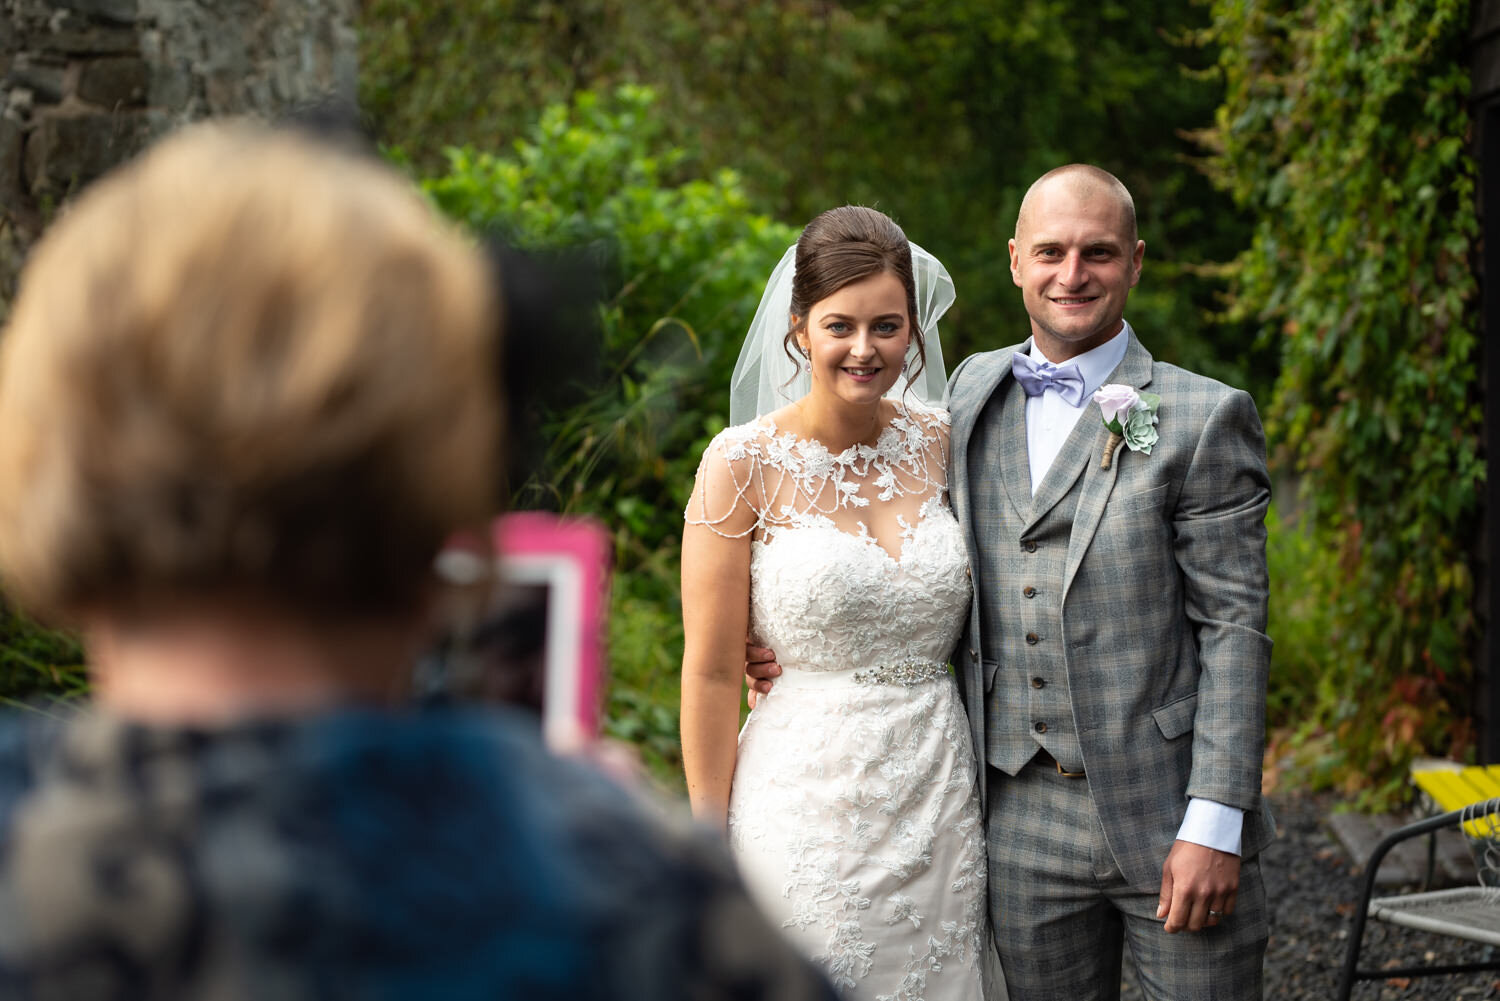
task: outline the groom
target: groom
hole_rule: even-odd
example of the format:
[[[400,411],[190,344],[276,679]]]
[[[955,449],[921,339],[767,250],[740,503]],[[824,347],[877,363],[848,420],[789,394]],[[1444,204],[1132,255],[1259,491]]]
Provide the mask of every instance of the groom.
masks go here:
[[[1267,582],[1263,520],[1269,499],[1262,430],[1249,395],[1152,359],[1122,316],[1144,258],[1130,194],[1114,176],[1096,168],[1074,164],[1043,175],[1024,197],[1010,249],[1011,272],[1030,316],[1032,337],[1025,344],[967,358],[951,378],[953,504],[967,531],[976,600],[955,660],[977,750],[989,832],[992,916],[1007,981],[1014,1000],[1113,997],[1118,991],[1122,938],[1128,938],[1148,998],[1258,998],[1267,928],[1265,898],[1256,855],[1275,831],[1260,795],[1265,696],[1271,644],[1265,634]],[[1159,396],[1154,445],[1119,448],[1105,468],[1106,429],[1092,394],[1108,383]]]
[[[1267,582],[1263,520],[1270,497],[1261,426],[1249,395],[1151,358],[1122,316],[1144,258],[1130,194],[1115,177],[1094,167],[1073,164],[1043,175],[1024,197],[1010,249],[1011,276],[1022,292],[1033,336],[1023,344],[966,358],[950,379],[952,501],[965,530],[975,592],[970,617],[953,660],[970,721],[987,815],[992,919],[1011,1001],[1077,1001],[1118,996],[1123,941],[1128,938],[1146,995],[1152,999],[1259,998],[1268,915],[1257,855],[1275,830],[1260,795],[1263,718],[1271,643],[1265,634]],[[1144,413],[1106,466],[1103,458],[1110,436],[1092,394],[1109,383],[1159,397],[1154,426]]]

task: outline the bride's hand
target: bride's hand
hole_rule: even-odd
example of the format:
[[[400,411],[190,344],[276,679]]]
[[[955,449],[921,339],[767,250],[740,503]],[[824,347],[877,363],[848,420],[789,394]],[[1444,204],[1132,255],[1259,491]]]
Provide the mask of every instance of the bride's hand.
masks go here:
[[[769,694],[773,679],[781,674],[781,667],[776,661],[774,652],[768,648],[753,645],[747,642],[745,649],[745,674],[748,687],[747,702],[751,709],[755,707],[758,694]]]

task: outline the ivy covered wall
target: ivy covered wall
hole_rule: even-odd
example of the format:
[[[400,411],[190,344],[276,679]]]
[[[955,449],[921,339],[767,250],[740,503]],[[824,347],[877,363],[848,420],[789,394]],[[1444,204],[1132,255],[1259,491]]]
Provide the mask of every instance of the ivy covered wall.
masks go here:
[[[1283,496],[1281,514],[1306,542],[1299,566],[1287,566],[1272,598],[1301,611],[1280,619],[1292,634],[1316,625],[1273,670],[1301,675],[1296,703],[1273,707],[1273,759],[1320,781],[1383,796],[1400,790],[1405,764],[1418,753],[1473,754],[1474,551],[1485,468],[1480,449],[1482,415],[1478,376],[1475,167],[1469,143],[1468,0],[1323,0],[1253,4],[1216,0],[1214,16],[1227,92],[1212,133],[1215,177],[1257,221],[1252,244],[1234,263],[1230,317],[1253,322],[1280,354],[1281,370],[1265,415],[1274,465],[1301,486],[1293,503]]]

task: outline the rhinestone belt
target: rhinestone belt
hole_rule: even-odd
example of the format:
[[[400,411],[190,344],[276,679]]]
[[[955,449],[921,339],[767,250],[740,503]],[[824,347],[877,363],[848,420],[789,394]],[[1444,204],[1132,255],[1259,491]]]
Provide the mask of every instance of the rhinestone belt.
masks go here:
[[[857,669],[852,676],[856,683],[866,685],[900,685],[909,687],[936,679],[947,673],[946,665],[936,661],[911,659],[877,667]]]
[[[897,685],[908,687],[941,678],[947,673],[946,666],[940,662],[913,659],[875,667],[825,670],[809,667],[783,666],[783,672],[774,682],[775,689],[816,689],[839,688],[854,685]]]

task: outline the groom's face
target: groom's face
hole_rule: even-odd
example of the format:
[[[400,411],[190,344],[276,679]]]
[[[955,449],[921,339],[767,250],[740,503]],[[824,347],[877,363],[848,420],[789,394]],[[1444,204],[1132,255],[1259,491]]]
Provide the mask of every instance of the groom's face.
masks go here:
[[[1100,345],[1119,332],[1129,292],[1139,278],[1145,243],[1135,239],[1125,209],[1109,191],[1064,176],[1050,180],[1032,194],[1009,246],[1013,281],[1021,288],[1036,344],[1049,360],[1060,363]]]

